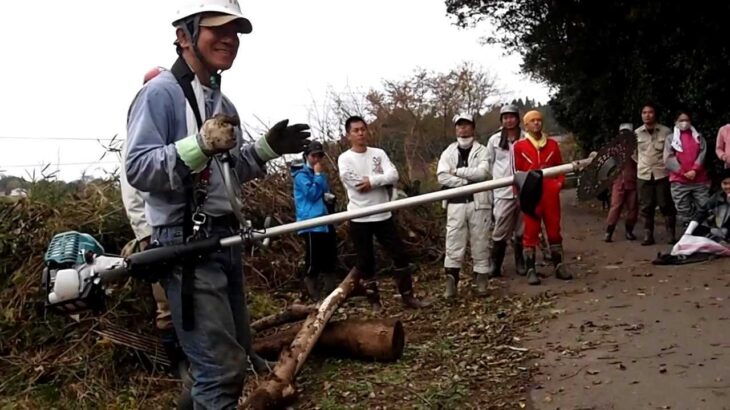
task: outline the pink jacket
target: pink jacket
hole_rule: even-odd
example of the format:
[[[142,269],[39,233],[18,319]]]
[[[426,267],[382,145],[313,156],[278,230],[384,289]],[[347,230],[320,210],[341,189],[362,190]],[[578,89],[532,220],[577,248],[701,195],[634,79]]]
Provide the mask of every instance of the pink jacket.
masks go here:
[[[674,137],[666,139],[663,156],[666,168],[669,172],[669,178],[671,183],[692,184],[707,183],[709,179],[703,164],[707,149],[705,140],[693,127],[691,130],[679,131],[675,126]],[[690,171],[695,171],[696,177],[691,181],[683,175]]]
[[[717,137],[716,146],[716,152],[717,156],[720,160],[724,162],[725,168],[730,168],[730,124],[727,124],[719,129]]]

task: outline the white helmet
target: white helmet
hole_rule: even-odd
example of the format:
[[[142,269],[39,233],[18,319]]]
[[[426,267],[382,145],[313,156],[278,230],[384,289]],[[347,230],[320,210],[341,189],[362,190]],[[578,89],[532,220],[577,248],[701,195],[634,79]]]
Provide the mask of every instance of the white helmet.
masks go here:
[[[456,124],[460,121],[467,121],[473,124],[475,121],[474,116],[470,114],[466,113],[462,113],[455,115],[452,120],[454,124]]]
[[[619,132],[625,130],[633,132],[634,128],[632,123],[621,123],[619,127]]]
[[[514,114],[519,118],[519,109],[516,105],[510,104],[501,107],[500,112],[500,118],[505,114],[509,113]]]
[[[219,13],[228,16],[221,16],[218,26],[234,20],[239,20],[240,24],[239,31],[245,34],[251,33],[252,29],[251,23],[247,18],[243,16],[238,0],[181,0],[179,6],[176,11],[172,25],[177,27],[183,20],[202,13]]]

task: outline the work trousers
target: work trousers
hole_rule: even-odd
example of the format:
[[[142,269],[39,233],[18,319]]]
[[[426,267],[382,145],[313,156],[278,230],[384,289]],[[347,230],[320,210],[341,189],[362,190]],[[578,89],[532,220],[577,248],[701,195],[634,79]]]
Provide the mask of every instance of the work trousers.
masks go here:
[[[305,276],[316,278],[322,273],[334,273],[336,268],[337,260],[337,237],[333,226],[328,232],[306,232],[301,234],[305,242]]]
[[[470,246],[474,272],[484,274],[489,273],[489,242],[488,231],[492,216],[489,209],[477,209],[474,201],[465,203],[449,203],[447,208],[446,238],[444,268],[461,268],[464,261],[467,244]]]
[[[684,232],[696,212],[706,204],[709,199],[709,185],[704,183],[686,184],[674,182],[671,185],[671,194],[676,210],[680,231]]]
[[[492,234],[493,242],[509,240],[513,235],[519,237],[523,236],[523,225],[522,216],[517,199],[513,199],[495,198],[493,211],[494,219],[494,226]]]
[[[193,383],[191,392],[195,409],[235,409],[244,384],[247,365],[247,353],[251,348],[250,344],[251,338],[249,318],[244,289],[244,278],[242,270],[241,245],[234,245],[200,257],[195,267],[193,301],[194,326],[192,330],[183,330],[182,315],[182,264],[174,265],[170,273],[160,280],[167,294],[173,321],[180,343],[190,363]],[[181,226],[154,228],[152,239],[163,246],[183,244],[183,230]],[[232,227],[202,227],[202,233],[208,235],[230,236],[238,232]]]
[[[655,210],[658,205],[664,217],[674,217],[676,212],[671,195],[669,177],[647,180],[638,179],[638,193],[640,210],[640,214],[644,221],[644,229],[654,231],[654,222]]]
[[[523,213],[524,225],[523,246],[526,248],[536,248],[540,243],[541,224],[545,224],[545,229],[549,245],[555,245],[562,244],[561,227],[561,212],[560,205],[559,190],[546,190],[544,186],[542,196],[535,210],[535,216]]]
[[[623,186],[617,185],[613,187],[611,195],[611,204],[606,223],[606,225],[613,226],[617,224],[623,210],[626,209],[626,216],[625,225],[629,227],[635,226],[638,219],[638,198],[636,190],[626,190]]]

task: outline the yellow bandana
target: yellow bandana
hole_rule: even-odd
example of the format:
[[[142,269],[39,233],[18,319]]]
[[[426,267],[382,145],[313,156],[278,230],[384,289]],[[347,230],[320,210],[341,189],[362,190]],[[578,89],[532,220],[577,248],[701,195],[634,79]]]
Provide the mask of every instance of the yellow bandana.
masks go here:
[[[543,135],[542,136],[539,140],[534,137],[531,132],[527,132],[526,135],[527,139],[531,142],[534,147],[539,150],[545,147],[547,143],[547,137]]]

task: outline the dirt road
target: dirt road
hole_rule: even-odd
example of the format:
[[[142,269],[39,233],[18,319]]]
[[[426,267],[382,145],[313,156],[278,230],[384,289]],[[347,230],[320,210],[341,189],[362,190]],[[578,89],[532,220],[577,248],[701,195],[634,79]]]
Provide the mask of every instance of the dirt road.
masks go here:
[[[668,245],[644,246],[624,240],[622,228],[617,229],[613,244],[601,243],[604,211],[575,205],[574,194],[568,190],[563,203],[566,252],[579,276],[577,280],[565,283],[549,277],[540,287],[530,287],[512,278],[507,280],[510,291],[531,295],[548,290],[561,295],[551,311],[555,318],[525,338],[526,346],[543,351],[545,356],[538,361],[530,396],[534,409],[730,409],[730,259],[683,266],[653,266],[651,261],[659,251],[668,251]],[[659,227],[657,241],[664,243],[663,230]]]

